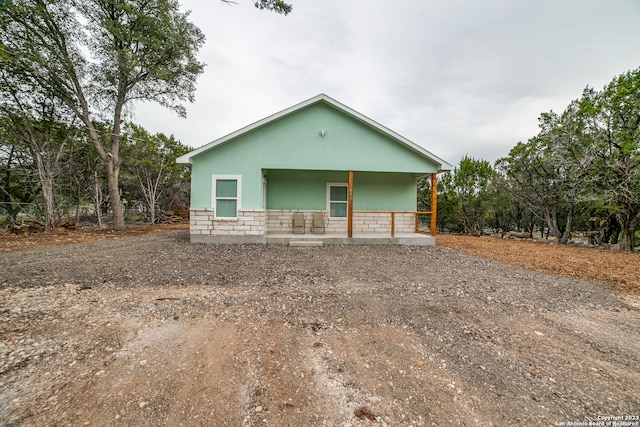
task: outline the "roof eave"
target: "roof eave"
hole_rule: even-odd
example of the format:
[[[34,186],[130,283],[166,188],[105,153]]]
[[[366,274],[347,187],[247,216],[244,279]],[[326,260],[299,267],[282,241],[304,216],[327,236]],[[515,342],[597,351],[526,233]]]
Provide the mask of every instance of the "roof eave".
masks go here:
[[[251,131],[271,122],[294,112],[316,102],[327,95],[321,94],[271,115],[250,124],[244,127],[204,145],[199,148],[176,159],[176,163],[182,163],[187,164],[191,163],[191,158],[222,144],[236,137]]]
[[[384,134],[395,139],[420,155],[439,165],[438,173],[453,169],[452,166],[427,150],[409,140],[377,122],[328,96],[322,93],[307,100],[301,102],[262,119],[231,133],[202,146],[199,148],[176,159],[176,162],[182,164],[190,164],[192,158],[200,154],[237,137],[308,106],[320,101],[324,101]]]

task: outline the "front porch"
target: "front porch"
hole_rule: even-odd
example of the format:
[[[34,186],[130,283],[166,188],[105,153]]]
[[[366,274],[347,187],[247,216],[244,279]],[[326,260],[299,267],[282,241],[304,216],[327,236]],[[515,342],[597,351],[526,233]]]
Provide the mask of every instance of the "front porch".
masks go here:
[[[282,233],[266,233],[265,240],[265,244],[280,244],[292,246],[312,246],[335,245],[401,245],[424,246],[434,246],[436,241],[435,237],[424,233],[397,233],[393,236],[389,233],[372,232],[366,233],[353,233],[353,237],[348,237],[347,233],[304,234]]]
[[[283,244],[293,246],[352,245],[371,245],[386,244],[428,246],[435,246],[435,236],[427,231],[431,221],[425,221],[432,212],[352,211],[351,222],[347,218],[331,219],[326,211],[263,210],[244,210],[239,212],[238,217],[232,220],[215,221],[213,209],[196,210],[191,209],[190,239],[194,243],[231,244]],[[295,213],[302,214],[304,220],[298,232],[294,234],[293,219]],[[311,217],[315,213],[322,213],[324,227],[314,228]]]
[[[238,188],[239,178],[227,179],[236,183],[235,192],[229,197],[213,197],[216,208],[191,208],[190,242],[199,243],[230,244],[254,243],[259,244],[284,244],[304,246],[331,244],[353,244],[360,245],[393,244],[426,246],[435,244],[436,207],[435,202],[435,173],[431,174],[432,180],[432,205],[428,211],[416,211],[416,177],[411,174],[379,173],[361,172],[359,184],[358,199],[354,209],[354,171],[269,171],[265,174],[263,169],[262,193],[263,203],[262,208],[241,208]],[[229,202],[234,209],[217,214],[218,202]],[[342,174],[346,174],[347,180],[342,183]]]

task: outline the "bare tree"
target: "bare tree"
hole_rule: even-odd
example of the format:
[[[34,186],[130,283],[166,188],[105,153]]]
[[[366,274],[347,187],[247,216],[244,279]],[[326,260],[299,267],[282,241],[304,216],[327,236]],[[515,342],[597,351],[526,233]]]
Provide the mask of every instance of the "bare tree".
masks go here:
[[[56,182],[60,169],[60,160],[66,145],[74,135],[75,129],[73,123],[65,120],[70,116],[65,113],[66,109],[53,97],[41,94],[34,90],[27,95],[16,89],[19,84],[2,75],[2,92],[6,98],[1,110],[6,118],[7,132],[11,133],[14,141],[18,141],[24,145],[30,154],[36,166],[43,200],[44,227],[46,232],[52,231],[55,227],[56,219],[55,196]]]
[[[147,208],[150,222],[155,224],[160,206],[160,201],[164,193],[170,190],[174,185],[180,181],[184,166],[175,163],[176,158],[190,150],[172,136],[168,137],[162,133],[150,134],[144,128],[132,124],[127,133],[127,142],[124,147],[127,152],[127,160],[124,164],[125,173],[129,173],[138,188]]]

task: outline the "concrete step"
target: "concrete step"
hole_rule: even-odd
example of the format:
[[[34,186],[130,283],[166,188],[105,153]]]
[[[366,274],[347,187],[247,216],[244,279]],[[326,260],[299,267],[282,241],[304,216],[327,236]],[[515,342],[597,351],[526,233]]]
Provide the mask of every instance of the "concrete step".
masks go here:
[[[323,246],[323,242],[322,241],[314,240],[301,240],[293,241],[293,240],[289,242],[289,246],[302,247],[319,246]]]

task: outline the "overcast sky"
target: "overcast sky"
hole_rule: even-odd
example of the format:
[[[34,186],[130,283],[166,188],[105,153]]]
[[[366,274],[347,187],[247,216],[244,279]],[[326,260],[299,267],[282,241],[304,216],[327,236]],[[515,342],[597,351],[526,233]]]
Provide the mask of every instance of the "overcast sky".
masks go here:
[[[197,83],[196,102],[187,106],[189,115],[184,120],[172,112],[149,104],[136,106],[133,120],[153,132],[172,134],[193,149],[322,92],[413,141],[455,166],[465,154],[492,162],[505,155],[519,141],[525,141],[536,134],[539,113],[551,110],[560,112],[589,85],[599,90],[617,75],[640,66],[640,0],[291,0],[293,11],[287,17],[253,8],[253,0],[237,0],[237,5],[228,6],[217,0],[182,0],[183,9],[192,11],[191,19],[208,37],[199,57],[207,66]]]

